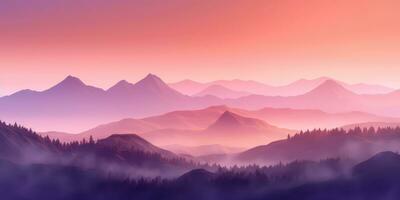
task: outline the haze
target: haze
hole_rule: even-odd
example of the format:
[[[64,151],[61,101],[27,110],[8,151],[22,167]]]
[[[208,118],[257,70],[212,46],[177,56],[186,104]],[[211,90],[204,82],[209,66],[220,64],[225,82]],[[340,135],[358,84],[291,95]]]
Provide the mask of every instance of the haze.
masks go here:
[[[399,2],[392,0],[375,1],[355,0],[323,1],[314,0],[305,2],[301,1],[272,0],[266,1],[223,0],[205,1],[191,0],[187,1],[133,0],[100,1],[86,0],[75,1],[59,0],[5,0],[0,3],[0,95],[9,94],[18,90],[28,88],[41,90],[53,85],[70,73],[81,78],[91,85],[107,88],[121,79],[126,79],[132,82],[138,81],[149,72],[154,72],[168,82],[174,82],[186,78],[199,81],[206,81],[237,78],[258,81],[275,85],[282,85],[300,78],[315,78],[321,76],[327,76],[351,83],[362,82],[374,83],[399,88],[400,82],[396,75],[400,73],[398,54],[400,49]]]

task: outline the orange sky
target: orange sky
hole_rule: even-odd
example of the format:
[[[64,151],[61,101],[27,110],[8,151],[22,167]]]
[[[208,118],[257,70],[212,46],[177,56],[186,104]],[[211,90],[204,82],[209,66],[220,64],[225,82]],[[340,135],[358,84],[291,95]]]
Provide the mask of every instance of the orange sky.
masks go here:
[[[135,82],[150,72],[155,73],[167,81],[175,81],[187,78],[202,81],[218,79],[251,79],[273,84],[283,84],[299,78],[312,78],[324,75],[350,82],[360,82],[377,83],[400,88],[400,11],[400,1],[396,0],[112,0],[3,0],[0,7],[0,96],[24,88],[43,89],[59,81],[69,74],[78,76],[90,84],[107,88],[122,78]]]

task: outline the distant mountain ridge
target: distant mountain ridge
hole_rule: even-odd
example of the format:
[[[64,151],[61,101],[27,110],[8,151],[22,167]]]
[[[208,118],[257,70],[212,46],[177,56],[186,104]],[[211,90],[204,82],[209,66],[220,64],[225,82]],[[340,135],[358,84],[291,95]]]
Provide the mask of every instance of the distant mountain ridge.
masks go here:
[[[250,95],[252,93],[247,92],[237,91],[227,88],[223,86],[217,85],[211,85],[209,86],[203,90],[193,95],[196,96],[205,96],[210,95],[225,99],[226,98],[237,98]]]
[[[227,105],[235,107],[250,109],[257,109],[261,107],[285,108],[300,109],[315,109],[332,113],[357,111],[371,113],[379,115],[395,117],[396,116],[400,116],[400,91],[396,91],[386,94],[360,95],[350,91],[335,81],[327,80],[312,90],[302,95],[285,97],[277,96],[272,96],[252,95],[235,99],[230,99],[225,101]]]
[[[285,138],[290,133],[295,132],[284,128],[280,128],[269,124],[261,120],[253,118],[244,117],[226,110],[212,123],[207,127],[201,130],[164,129],[149,132],[141,134],[140,135],[146,139],[160,146],[163,146],[175,144],[179,144],[191,146],[218,144],[225,146],[233,146],[243,148],[261,144],[264,142]]]
[[[138,119],[128,118],[100,125],[83,132],[76,134],[71,134],[56,132],[42,132],[41,135],[48,135],[52,138],[58,138],[63,141],[69,141],[80,140],[92,136],[96,139],[100,139],[105,138],[113,134],[126,133],[145,134],[149,132],[155,132],[160,131],[174,135],[173,132],[177,132],[188,131],[188,132],[205,130],[211,125],[216,123],[218,119],[225,121],[221,116],[225,113],[227,117],[232,116],[232,121],[236,121],[235,116],[241,115],[237,118],[248,118],[259,119],[253,121],[258,122],[262,120],[276,126],[297,130],[302,130],[318,128],[333,128],[355,123],[365,123],[373,121],[384,121],[392,123],[400,122],[400,118],[390,118],[359,112],[337,113],[333,114],[324,112],[317,110],[266,108],[258,110],[249,110],[234,108],[226,106],[212,106],[207,108],[198,110],[184,110],[171,112],[161,115]],[[234,123],[240,126],[239,122]],[[237,133],[237,130],[232,131]]]
[[[388,93],[394,91],[394,89],[384,86],[373,84],[358,83],[356,84],[350,84],[327,77],[320,77],[313,79],[300,79],[286,85],[278,86],[274,86],[254,81],[250,81],[237,79],[231,80],[219,80],[210,82],[202,83],[194,81],[187,79],[182,81],[169,84],[171,87],[184,94],[193,95],[205,89],[210,86],[214,85],[218,85],[234,91],[240,91],[258,95],[273,96],[294,96],[303,94],[310,91],[322,83],[328,80],[333,80],[352,92],[359,94],[381,94]],[[213,94],[217,97],[219,95]]]
[[[233,99],[231,98],[223,99],[210,95],[199,97],[184,95],[171,88],[155,75],[149,74],[142,80],[134,84],[124,81],[120,81],[112,87],[106,90],[86,85],[76,77],[69,76],[50,89],[40,92],[28,90],[24,90],[11,95],[0,98],[0,107],[1,119],[10,122],[16,121],[40,131],[56,130],[70,132],[78,132],[108,121],[113,121],[128,118],[140,118],[157,115],[177,110],[188,110],[199,109],[215,105],[225,105],[236,108],[253,110],[268,107],[278,109],[287,108],[309,110],[318,110],[329,113],[340,113],[357,111],[385,116],[400,117],[400,91],[395,91],[386,94],[360,95],[348,90],[345,86],[333,80],[321,78],[314,82],[326,80],[310,91],[301,95],[284,97],[278,96],[249,95]],[[247,81],[251,85],[255,83],[251,81]]]

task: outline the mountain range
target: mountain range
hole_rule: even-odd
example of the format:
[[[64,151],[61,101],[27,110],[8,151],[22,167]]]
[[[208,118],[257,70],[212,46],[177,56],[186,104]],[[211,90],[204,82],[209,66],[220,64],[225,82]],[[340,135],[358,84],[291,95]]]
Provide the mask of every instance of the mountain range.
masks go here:
[[[104,174],[129,177],[151,177],[162,176],[166,177],[183,173],[188,170],[198,167],[195,163],[189,161],[182,157],[154,145],[135,134],[115,134],[105,138],[96,141],[92,140],[84,140],[68,143],[62,143],[57,140],[51,140],[47,137],[43,137],[30,130],[18,125],[9,125],[0,121],[0,158],[12,162],[27,164],[33,164],[37,163],[54,165],[73,166],[85,169],[95,170]]]
[[[192,96],[205,96],[209,95],[218,97],[223,99],[230,98],[237,98],[250,95],[252,93],[246,92],[237,91],[218,85],[210,85],[203,90],[198,93],[197,93]]]
[[[268,164],[282,162],[290,162],[296,160],[318,160],[330,158],[340,158],[358,162],[371,156],[379,152],[386,151],[391,151],[395,152],[399,151],[400,139],[400,127],[398,126],[393,128],[389,127],[378,129],[371,127],[366,127],[362,128],[358,127],[346,130],[342,129],[322,130],[318,130],[302,132],[284,140],[276,141],[268,144],[255,147],[241,153],[235,156],[238,161],[242,161],[246,163],[252,162],[257,163]]]
[[[86,85],[82,81],[75,77],[69,76],[58,84],[45,91],[40,91],[25,90],[0,98],[0,113],[2,113],[1,119],[11,122],[18,122],[41,131],[45,126],[47,130],[60,130],[70,132],[92,127],[99,123],[129,117],[140,117],[153,115],[180,109],[190,109],[201,108],[211,104],[220,102],[216,97],[192,97],[184,95],[172,89],[159,78],[154,75],[150,74],[135,84],[128,83],[127,81],[121,81],[107,90],[105,90]]]
[[[313,86],[317,83],[323,82],[304,94],[293,96],[274,96],[250,95],[237,98],[219,98],[211,95],[201,96],[192,96],[184,95],[171,88],[155,75],[150,74],[135,84],[124,81],[120,81],[112,87],[106,90],[86,85],[78,78],[69,76],[58,84],[44,91],[25,90],[0,98],[0,119],[9,122],[17,122],[40,131],[56,130],[63,132],[79,132],[105,122],[114,121],[129,118],[141,118],[179,110],[187,110],[200,109],[215,105],[225,105],[235,108],[252,110],[266,108],[280,109],[280,113],[291,111],[284,109],[307,110],[320,113],[321,117],[324,113],[335,114],[337,118],[329,121],[325,116],[325,122],[321,126],[330,128],[337,125],[344,125],[341,120],[335,120],[340,118],[340,113],[353,113],[353,118],[362,118],[363,113],[370,113],[376,115],[393,117],[385,119],[370,119],[374,121],[387,121],[400,116],[400,91],[395,91],[383,94],[357,94],[349,90],[339,82],[323,78],[317,79],[312,82],[301,80],[291,85],[308,85]],[[164,124],[170,124],[166,127],[154,127],[153,123],[149,123],[149,118],[146,122],[138,121],[135,123],[142,123],[136,132],[145,132],[162,128],[177,128],[182,129],[182,127],[173,127],[178,118],[171,118],[172,121],[165,121]],[[261,118],[269,123],[287,128],[312,128],[301,122],[290,123],[282,126],[282,122]],[[209,124],[209,120],[189,123],[184,129],[200,129]],[[348,120],[352,123],[369,122],[364,120],[356,121]],[[255,85],[253,81],[248,81],[248,85]],[[301,120],[306,121],[307,119],[304,114]],[[234,92],[224,97],[238,94]],[[194,127],[201,123],[203,127]],[[258,116],[250,115],[249,117],[258,118]],[[235,85],[237,81],[230,84]],[[225,83],[225,80],[218,83]]]
[[[140,136],[153,143],[159,146],[163,146],[177,144],[192,146],[218,144],[225,146],[240,147],[250,147],[286,137],[290,133],[294,131],[276,127],[258,119],[245,117],[236,114],[229,111],[225,111],[213,122],[206,127],[200,130],[188,129],[178,129],[170,128],[160,129],[139,134]]]
[[[322,83],[328,80],[333,80],[352,92],[359,94],[379,94],[388,93],[395,90],[385,86],[370,84],[361,83],[355,84],[350,84],[327,77],[321,77],[314,79],[300,79],[286,85],[278,86],[273,86],[254,81],[242,80],[237,79],[231,80],[220,80],[204,83],[193,81],[188,79],[181,81],[168,84],[174,89],[184,94],[191,95],[201,94],[204,95],[212,95],[223,98],[226,90],[244,93],[249,93],[258,95],[273,96],[294,96],[303,94],[310,91]],[[217,86],[225,88],[220,92],[213,90],[208,90],[207,87],[215,87]]]
[[[141,135],[150,141],[159,145],[176,145],[187,146],[210,145],[215,144],[217,140],[213,141],[221,133],[227,133],[223,136],[228,139],[220,138],[221,144],[230,146],[226,142],[238,132],[242,132],[244,134],[258,132],[269,132],[265,125],[265,121],[275,126],[289,128],[295,130],[301,130],[319,128],[331,128],[343,126],[348,124],[385,121],[394,123],[400,121],[396,118],[383,117],[361,112],[355,112],[331,114],[316,110],[279,109],[273,108],[265,108],[258,110],[248,110],[228,107],[226,106],[214,106],[199,110],[193,110],[175,111],[161,115],[138,119],[128,118],[113,122],[100,125],[86,131],[75,134],[71,134],[59,132],[40,132],[41,135],[60,140],[66,142],[87,139],[91,136],[95,139],[100,139],[105,138],[113,134],[126,133],[133,133]],[[199,139],[199,135],[208,135],[210,140]],[[281,135],[278,139],[284,138],[288,135]],[[192,151],[188,147],[187,152]]]
[[[361,95],[350,91],[338,83],[332,80],[327,80],[312,90],[302,95],[285,97],[277,96],[272,96],[252,95],[235,99],[226,100],[225,104],[234,107],[252,109],[258,109],[264,107],[284,108],[305,109],[315,109],[330,113],[347,112],[358,111],[393,117],[400,116],[400,91],[398,90],[384,94],[375,94]]]

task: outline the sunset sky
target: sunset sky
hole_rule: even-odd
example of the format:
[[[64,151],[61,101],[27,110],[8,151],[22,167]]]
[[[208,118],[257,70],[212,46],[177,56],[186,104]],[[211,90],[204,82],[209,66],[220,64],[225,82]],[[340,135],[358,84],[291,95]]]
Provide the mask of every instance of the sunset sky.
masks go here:
[[[400,88],[400,1],[396,0],[111,0],[1,0],[0,5],[0,95],[9,94],[18,90],[28,88],[42,90],[56,83],[69,74],[77,76],[89,84],[107,88],[119,80],[124,79],[134,82],[151,72],[158,75],[168,82],[190,79],[201,81],[220,79],[250,79],[277,85],[287,83],[300,78],[314,78],[320,76],[328,76],[352,83],[357,82],[377,83],[393,87]]]

